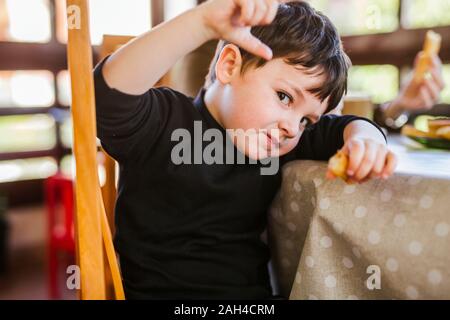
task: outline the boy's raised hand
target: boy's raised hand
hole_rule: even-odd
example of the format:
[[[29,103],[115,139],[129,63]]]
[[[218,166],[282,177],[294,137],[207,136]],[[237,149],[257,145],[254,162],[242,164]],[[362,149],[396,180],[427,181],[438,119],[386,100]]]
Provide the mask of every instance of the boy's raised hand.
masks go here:
[[[252,35],[250,31],[252,26],[270,24],[276,16],[279,4],[291,1],[293,0],[210,0],[197,7],[201,11],[206,30],[209,32],[209,38],[216,39],[223,39],[233,43],[245,50],[253,54],[268,60],[272,59],[272,50],[258,39]]]

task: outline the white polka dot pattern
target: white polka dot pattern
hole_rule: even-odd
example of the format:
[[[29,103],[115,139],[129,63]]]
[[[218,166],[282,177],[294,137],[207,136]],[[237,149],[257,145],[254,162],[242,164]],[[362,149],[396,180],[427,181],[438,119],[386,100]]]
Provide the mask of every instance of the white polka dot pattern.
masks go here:
[[[320,241],[320,245],[324,248],[328,249],[329,248],[332,246],[332,240],[331,238],[327,236],[323,236]]]

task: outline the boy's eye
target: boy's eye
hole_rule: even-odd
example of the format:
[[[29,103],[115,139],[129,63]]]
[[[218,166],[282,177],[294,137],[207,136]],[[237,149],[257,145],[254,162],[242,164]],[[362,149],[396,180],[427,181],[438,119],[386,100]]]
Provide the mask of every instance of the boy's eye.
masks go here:
[[[290,97],[290,96],[283,92],[279,91],[277,93],[278,97],[283,104],[288,105],[294,100]]]

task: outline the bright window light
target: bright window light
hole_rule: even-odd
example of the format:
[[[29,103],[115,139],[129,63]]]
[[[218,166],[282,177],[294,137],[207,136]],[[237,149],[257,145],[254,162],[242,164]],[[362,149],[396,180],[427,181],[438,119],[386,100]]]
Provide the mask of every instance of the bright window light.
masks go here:
[[[58,102],[63,106],[70,106],[71,104],[71,85],[69,72],[67,70],[63,70],[58,73],[57,78],[58,98]]]
[[[41,179],[46,178],[56,173],[58,169],[56,161],[50,157],[45,157],[41,158],[23,159],[8,161],[0,161],[0,183],[7,182],[24,180]]]
[[[196,6],[198,1],[194,0],[165,0],[164,3],[164,9],[165,13],[164,18],[165,20],[169,20],[186,11]]]
[[[21,42],[33,42],[44,43],[50,41],[51,37],[51,29],[49,3],[49,0],[6,0],[6,8],[8,25],[7,28],[7,32],[5,36],[6,40]]]
[[[92,44],[97,45],[101,44],[103,35],[107,34],[112,35],[126,35],[137,36],[151,29],[151,1],[147,0],[89,0],[90,17],[91,39]],[[58,26],[57,37],[60,42],[67,43],[67,25],[65,0],[57,0],[57,10],[58,14],[57,21]]]
[[[55,120],[50,115],[44,114],[38,114],[34,115],[0,116],[0,136],[5,138],[0,139],[0,153],[7,153],[28,151],[49,150],[55,147],[56,140]]]

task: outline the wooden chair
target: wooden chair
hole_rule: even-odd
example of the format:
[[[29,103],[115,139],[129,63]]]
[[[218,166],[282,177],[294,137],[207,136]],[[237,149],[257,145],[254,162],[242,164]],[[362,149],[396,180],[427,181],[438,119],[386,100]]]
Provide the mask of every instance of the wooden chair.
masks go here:
[[[103,201],[97,169],[97,157],[94,84],[92,72],[93,68],[92,51],[90,40],[88,0],[67,0],[68,28],[68,42],[67,47],[69,72],[70,70],[72,93],[72,113],[74,137],[74,153],[76,164],[76,180],[75,184],[76,198],[75,231],[77,264],[80,268],[80,298],[102,300],[111,298],[106,279],[111,279],[114,290],[113,298],[124,299],[124,293],[116,256],[112,241],[112,237]]]
[[[94,82],[92,72],[93,68],[92,53],[90,42],[88,6],[88,0],[67,0],[67,9],[69,25],[68,50],[68,60],[72,89],[72,110],[74,137],[74,152],[76,164],[76,200],[75,231],[77,259],[81,272],[80,299],[125,299],[118,265],[111,237],[114,233],[114,206],[116,198],[116,162],[105,152],[105,161],[106,181],[101,189],[98,179],[91,179],[97,176],[97,160]],[[217,41],[210,41],[179,61],[155,86],[168,86],[190,96],[195,96],[202,85],[210,63],[215,51]],[[134,38],[130,36],[122,36],[104,35],[100,55],[101,59],[112,53]],[[70,28],[70,20],[76,18],[78,12],[80,21],[79,28]]]

